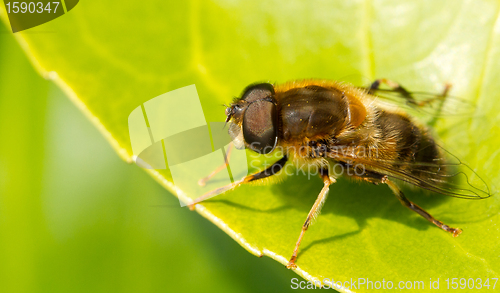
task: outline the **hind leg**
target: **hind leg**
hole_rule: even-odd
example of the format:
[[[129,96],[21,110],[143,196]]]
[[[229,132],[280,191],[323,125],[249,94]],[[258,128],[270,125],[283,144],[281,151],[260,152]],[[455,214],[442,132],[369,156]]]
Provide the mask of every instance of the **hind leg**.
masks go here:
[[[404,206],[405,206],[412,210],[443,230],[450,233],[455,237],[462,233],[462,230],[458,228],[453,228],[436,219],[431,215],[423,209],[406,198],[404,194],[396,184],[385,177],[384,177],[381,182],[388,185],[389,187]]]

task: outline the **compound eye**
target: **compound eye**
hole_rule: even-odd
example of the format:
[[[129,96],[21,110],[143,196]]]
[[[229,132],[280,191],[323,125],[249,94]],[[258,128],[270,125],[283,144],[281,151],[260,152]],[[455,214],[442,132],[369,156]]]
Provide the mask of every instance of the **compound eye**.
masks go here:
[[[277,143],[277,113],[276,106],[273,102],[266,100],[258,100],[249,104],[244,114],[242,126],[244,139],[250,149],[261,154],[267,154],[274,150]]]
[[[245,89],[241,99],[249,103],[251,103],[258,100],[263,99],[267,97],[274,96],[275,93],[273,85],[272,85],[268,83],[262,83],[260,84],[252,85],[248,87]]]

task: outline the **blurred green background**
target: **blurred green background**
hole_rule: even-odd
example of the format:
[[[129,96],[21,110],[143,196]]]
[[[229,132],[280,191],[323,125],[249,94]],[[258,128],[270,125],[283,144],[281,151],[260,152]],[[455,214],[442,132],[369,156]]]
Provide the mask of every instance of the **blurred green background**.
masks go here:
[[[2,23],[0,27],[0,292],[231,292],[282,291],[290,288],[290,279],[298,276],[270,258],[257,258],[246,251],[220,229],[197,214],[179,206],[178,199],[170,194],[141,169],[123,162],[103,137],[57,87],[37,74],[16,42],[10,30]]]

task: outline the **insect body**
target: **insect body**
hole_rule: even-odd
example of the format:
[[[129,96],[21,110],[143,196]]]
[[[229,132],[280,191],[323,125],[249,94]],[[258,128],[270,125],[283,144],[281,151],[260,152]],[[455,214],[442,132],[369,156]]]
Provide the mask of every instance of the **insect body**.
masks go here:
[[[338,174],[332,171],[332,166],[339,166],[355,171],[342,174],[357,179],[376,184],[387,184],[403,205],[414,211],[432,223],[456,237],[462,232],[459,228],[453,228],[443,223],[409,200],[405,196],[393,179],[400,180],[433,191],[459,197],[470,198],[482,198],[473,190],[456,188],[453,182],[441,148],[437,145],[429,131],[402,112],[386,109],[377,102],[377,98],[371,94],[377,91],[381,81],[393,86],[394,91],[400,93],[410,101],[414,101],[408,91],[398,85],[385,80],[375,81],[369,89],[358,88],[351,85],[331,81],[313,80],[291,82],[275,86],[267,83],[255,84],[246,88],[241,97],[235,100],[226,110],[227,122],[231,122],[229,132],[237,149],[245,147],[262,154],[267,154],[278,148],[282,149],[283,157],[266,169],[204,195],[191,205],[192,208],[198,202],[214,194],[237,187],[242,184],[275,175],[290,161],[295,163],[302,162],[318,167],[324,186],[307,216],[287,267],[291,268],[296,267],[297,252],[305,232],[319,213],[325,201],[330,185],[336,181]]]

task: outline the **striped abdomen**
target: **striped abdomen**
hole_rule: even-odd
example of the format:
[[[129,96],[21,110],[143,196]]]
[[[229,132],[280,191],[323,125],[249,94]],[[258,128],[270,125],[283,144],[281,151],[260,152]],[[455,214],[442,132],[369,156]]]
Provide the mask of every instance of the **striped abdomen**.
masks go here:
[[[394,154],[391,159],[393,168],[397,170],[403,170],[421,178],[432,178],[437,172],[442,173],[445,171],[443,167],[437,167],[437,163],[443,163],[442,155],[432,136],[423,128],[416,125],[407,117],[401,114],[388,112],[380,109],[374,123],[379,130],[380,140],[380,148],[393,148],[389,152]]]

